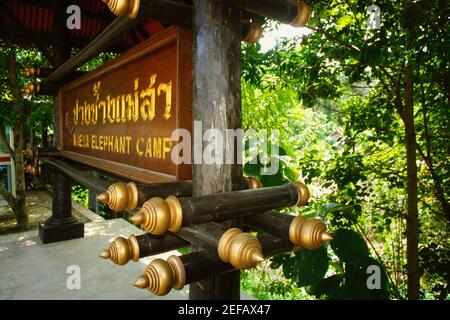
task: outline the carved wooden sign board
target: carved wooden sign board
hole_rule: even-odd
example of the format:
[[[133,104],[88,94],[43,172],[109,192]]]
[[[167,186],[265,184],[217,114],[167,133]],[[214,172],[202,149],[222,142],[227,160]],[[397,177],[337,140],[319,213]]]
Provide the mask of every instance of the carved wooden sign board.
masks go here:
[[[147,183],[186,180],[191,178],[191,166],[186,164],[175,165],[171,159],[171,151],[176,142],[171,140],[172,131],[180,127],[191,131],[192,107],[192,65],[191,32],[177,27],[170,27],[97,69],[62,87],[59,92],[59,123],[61,151],[62,155],[73,160],[138,181]]]

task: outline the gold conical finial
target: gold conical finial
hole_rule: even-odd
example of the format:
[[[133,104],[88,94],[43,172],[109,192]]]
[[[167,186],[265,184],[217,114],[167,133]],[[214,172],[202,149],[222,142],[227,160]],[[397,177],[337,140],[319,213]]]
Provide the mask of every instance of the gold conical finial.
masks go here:
[[[107,204],[109,201],[109,196],[107,192],[104,192],[97,195],[96,199],[101,202]]]
[[[298,199],[296,205],[297,206],[302,207],[300,206],[305,206],[308,202],[310,196],[310,192],[308,188],[304,183],[300,182],[291,182],[290,185],[294,187],[296,190],[298,195]]]
[[[326,226],[321,220],[317,219],[307,219],[301,216],[296,216],[292,221],[289,230],[289,238],[292,243],[297,246],[308,249],[316,249],[323,245],[327,241],[334,239],[326,231]]]
[[[297,14],[293,21],[289,24],[295,27],[304,27],[307,23],[308,22],[311,15],[311,7],[302,1],[299,1],[298,4],[297,10]]]
[[[144,274],[137,279],[134,285],[139,288],[145,288],[155,295],[161,296],[169,293],[172,288],[181,289],[185,283],[185,271],[184,266],[178,256],[172,256],[166,261],[159,259],[154,259],[146,268]]]
[[[222,261],[232,264],[237,269],[244,269],[252,267],[256,264],[263,261],[264,257],[262,253],[262,246],[258,239],[252,234],[243,232],[237,228],[233,228],[226,231],[220,238],[218,246],[218,255]]]
[[[132,215],[131,221],[136,224],[140,224],[143,229],[147,232],[156,235],[160,235],[168,231],[176,232],[181,228],[182,220],[182,213],[181,206],[177,198],[170,195],[166,200],[158,197],[152,198],[144,203],[138,214]]]
[[[143,289],[147,288],[149,286],[149,282],[147,277],[145,276],[140,276],[135,282],[133,285],[138,288]]]
[[[262,253],[258,251],[255,251],[252,256],[252,260],[256,263],[260,263],[264,261],[265,259]]]
[[[252,176],[250,176],[246,177],[246,178],[249,190],[250,189],[258,189],[262,187],[262,183],[256,178]]]
[[[143,214],[139,212],[133,215],[129,218],[130,222],[132,222],[134,224],[139,225],[145,222],[145,220]]]
[[[127,209],[130,210],[135,210],[137,206],[138,198],[138,192],[136,184],[133,182],[126,184],[122,182],[118,182],[109,186],[106,192],[102,193],[97,196],[97,199],[108,206],[112,211],[119,212]]]
[[[138,261],[140,257],[138,241],[135,235],[129,235],[131,236],[127,239],[123,237],[119,237],[110,243],[109,249],[104,250],[100,253],[100,257],[106,259],[111,259],[114,263],[119,265],[123,265],[127,263],[131,260]]]
[[[112,13],[116,15],[117,16],[123,16],[128,15],[128,17],[132,18],[136,18],[137,14],[138,13],[140,4],[140,0],[102,0],[103,2],[107,4]]]
[[[103,258],[104,259],[109,259],[111,256],[110,251],[109,249],[105,249],[107,250],[103,250],[100,254],[99,257]]]
[[[322,233],[321,237],[322,241],[326,242],[329,241],[333,240],[333,238],[329,233],[325,232],[323,233]]]

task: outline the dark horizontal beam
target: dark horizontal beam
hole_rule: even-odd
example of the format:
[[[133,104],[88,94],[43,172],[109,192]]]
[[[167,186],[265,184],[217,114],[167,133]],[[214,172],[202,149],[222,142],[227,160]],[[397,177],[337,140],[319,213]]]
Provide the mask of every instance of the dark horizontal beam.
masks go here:
[[[69,164],[61,159],[48,158],[43,160],[43,162],[69,177],[81,185],[95,192],[96,193],[100,193],[108,187],[108,183],[98,178],[91,176],[90,172],[81,170]]]
[[[192,24],[193,7],[189,5],[168,0],[149,0],[145,1],[127,0],[104,0],[115,15],[120,16],[128,16],[132,18],[153,19],[157,19],[162,22],[191,28]],[[309,18],[311,11],[310,7],[302,1],[297,2],[293,0],[213,0],[228,6],[238,8],[253,14],[269,18],[298,27],[306,24]]]
[[[114,18],[112,15],[105,16],[100,13],[89,11],[81,7],[81,16],[107,23],[113,22]],[[53,2],[56,0],[20,0],[21,4],[22,3],[33,5],[44,9],[48,9],[53,10]]]
[[[95,39],[60,66],[45,79],[43,83],[52,83],[56,84],[60,82],[79,67],[93,58],[99,53],[106,50],[121,36],[135,27],[141,21],[137,19],[131,19],[127,17],[118,17],[101,32]]]
[[[241,9],[257,15],[277,20],[283,23],[290,24],[297,27],[305,25],[309,18],[311,11],[310,7],[302,1],[297,2],[292,0],[213,0],[225,5]]]

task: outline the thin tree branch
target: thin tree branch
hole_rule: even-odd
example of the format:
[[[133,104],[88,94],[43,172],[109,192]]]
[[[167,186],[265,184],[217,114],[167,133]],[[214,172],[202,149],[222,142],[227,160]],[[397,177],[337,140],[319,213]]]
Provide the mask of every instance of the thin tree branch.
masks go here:
[[[14,162],[15,160],[15,153],[14,151],[9,144],[5,136],[4,131],[5,128],[1,127],[0,128],[0,139],[2,143],[2,144],[6,150],[9,155],[10,155],[13,160]]]

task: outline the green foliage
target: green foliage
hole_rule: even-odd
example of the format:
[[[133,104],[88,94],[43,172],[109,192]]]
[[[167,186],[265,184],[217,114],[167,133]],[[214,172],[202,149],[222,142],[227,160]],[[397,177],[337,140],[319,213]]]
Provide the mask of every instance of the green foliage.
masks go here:
[[[450,63],[449,24],[443,1],[413,3],[382,1],[376,3],[381,9],[381,29],[366,30],[367,8],[372,2],[356,0],[347,1],[337,0],[329,2],[314,2],[313,15],[308,25],[313,32],[299,39],[281,41],[271,50],[263,54],[258,46],[244,46],[243,69],[243,120],[245,128],[279,128],[282,138],[280,143],[288,155],[279,157],[280,172],[273,177],[258,176],[269,185],[281,184],[289,180],[304,180],[310,187],[313,195],[308,207],[299,211],[290,209],[291,213],[318,216],[325,219],[335,238],[328,249],[329,266],[325,278],[307,287],[306,292],[318,298],[341,299],[357,298],[376,299],[391,297],[404,298],[406,294],[406,245],[405,238],[407,205],[406,200],[407,177],[405,167],[406,152],[403,120],[401,116],[405,82],[404,69],[409,62],[413,65],[414,106],[417,146],[419,217],[419,253],[422,276],[421,282],[422,296],[428,298],[449,299],[449,284],[448,263],[450,220],[449,206],[450,180],[448,161],[448,130],[450,123]],[[368,290],[365,285],[367,264],[378,264],[382,271],[382,290]],[[284,274],[294,281],[299,277],[295,256],[274,259],[273,265],[288,270]],[[244,173],[257,176],[263,164],[257,163],[244,165]],[[307,272],[301,276],[307,279],[314,273]],[[311,259],[303,262],[311,269]]]
[[[88,189],[79,185],[75,185],[73,186],[72,187],[72,192],[71,199],[75,201],[87,208],[88,206]]]
[[[369,251],[366,243],[359,234],[352,230],[344,229],[339,229],[333,233],[333,240],[330,245],[335,253],[343,263],[354,265],[362,265],[366,263],[369,257]]]

